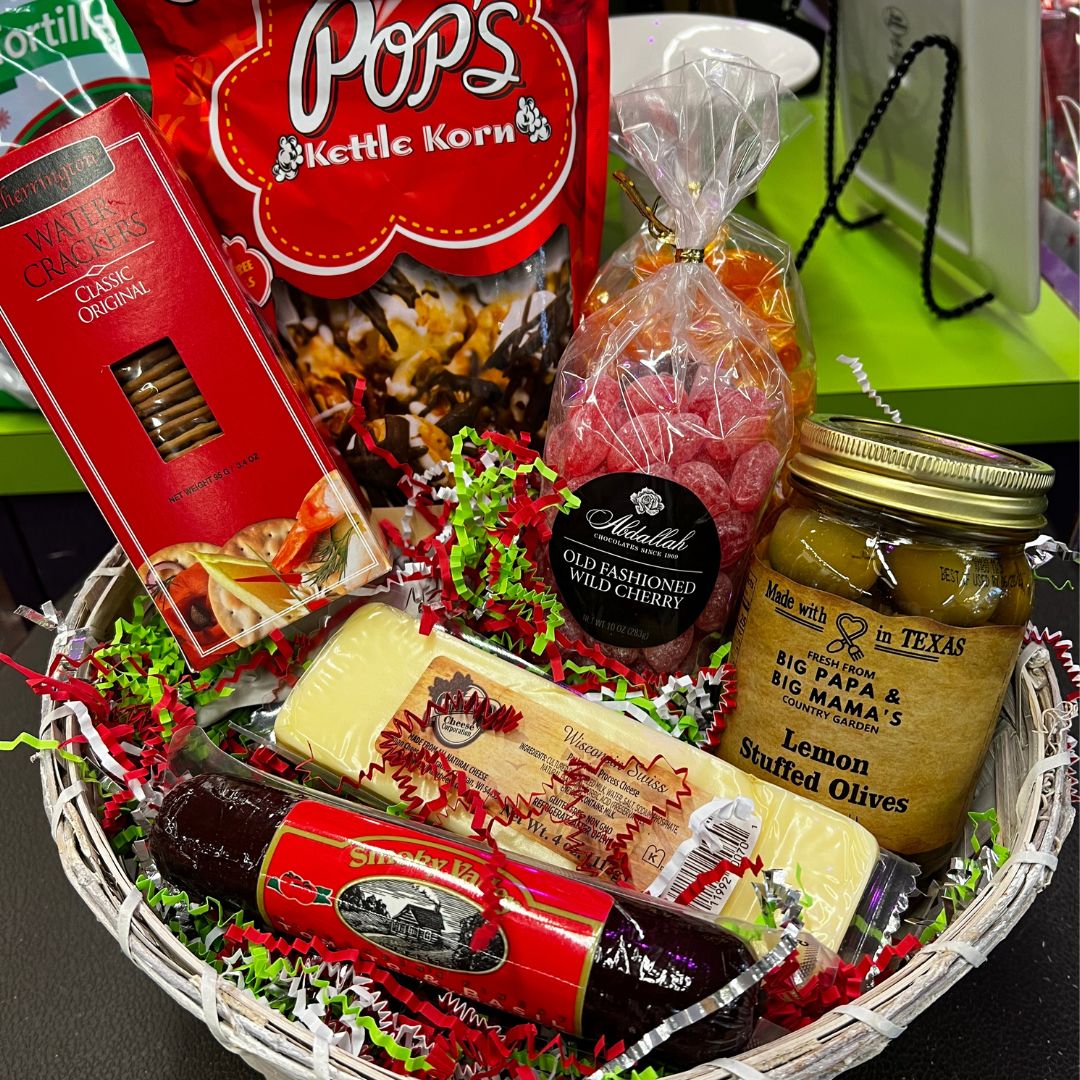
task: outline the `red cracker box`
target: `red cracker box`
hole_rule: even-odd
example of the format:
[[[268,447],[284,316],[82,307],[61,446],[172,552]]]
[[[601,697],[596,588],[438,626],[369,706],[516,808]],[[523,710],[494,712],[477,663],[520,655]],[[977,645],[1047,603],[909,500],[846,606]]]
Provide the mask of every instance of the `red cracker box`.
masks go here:
[[[278,355],[162,145],[156,129],[130,98],[124,97],[3,157],[0,163],[0,336],[192,665],[198,668],[386,572],[390,564],[371,526],[287,379]]]

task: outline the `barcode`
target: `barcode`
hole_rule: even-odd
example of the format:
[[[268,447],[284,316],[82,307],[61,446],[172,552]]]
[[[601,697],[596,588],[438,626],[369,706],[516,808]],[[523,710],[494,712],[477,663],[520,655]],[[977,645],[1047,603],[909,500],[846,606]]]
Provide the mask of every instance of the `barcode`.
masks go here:
[[[685,859],[681,868],[665,893],[666,898],[675,901],[685,891],[700,874],[710,871],[717,865],[720,857],[701,847],[694,849]],[[718,899],[713,895],[723,882],[716,882],[708,886],[687,905],[710,913],[718,906]]]
[[[719,842],[721,850],[716,851],[702,845],[695,846],[682,858],[680,868],[664,893],[665,898],[675,900],[702,874],[712,871],[722,859],[738,864],[750,848],[750,838],[745,829],[740,828],[729,821],[712,819],[706,822],[706,828]],[[689,906],[711,913],[719,909],[732,882],[730,875],[726,875],[720,881],[712,883],[690,902]]]
[[[732,824],[730,820],[709,820],[706,825],[707,830],[720,840],[723,850],[723,856],[733,861],[738,861],[749,851],[750,843],[748,829]]]

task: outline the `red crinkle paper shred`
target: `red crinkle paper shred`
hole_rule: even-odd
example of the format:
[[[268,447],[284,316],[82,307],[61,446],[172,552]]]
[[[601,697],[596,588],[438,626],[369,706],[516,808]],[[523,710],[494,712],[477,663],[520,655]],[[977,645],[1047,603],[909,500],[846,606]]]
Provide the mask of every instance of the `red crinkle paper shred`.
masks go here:
[[[622,1053],[623,1043],[597,1042],[591,1059],[577,1056],[560,1035],[544,1041],[535,1023],[506,1027],[488,1020],[471,1003],[446,992],[435,1002],[421,997],[354,949],[335,949],[317,938],[291,938],[235,924],[228,925],[221,943],[242,948],[256,945],[283,956],[313,957],[330,964],[348,963],[413,1019],[428,1050],[425,1055],[436,1077],[458,1074],[471,1080],[502,1075],[535,1080],[531,1063],[548,1054],[558,1054],[560,1075],[577,1076]],[[436,709],[430,702],[423,718],[406,712],[392,731],[381,764],[355,780],[343,779],[341,787],[359,788],[378,771],[389,771],[411,816],[436,822],[457,809],[469,812],[472,834],[492,850],[480,888],[482,918],[469,947],[483,952],[497,935],[502,912],[499,884],[508,860],[493,837],[493,829],[542,813],[547,797],[559,791],[570,810],[586,795],[590,782],[603,766],[629,767],[609,757],[595,764],[573,758],[545,791],[513,800],[472,787],[468,776],[435,747],[408,747],[404,735],[431,727]],[[438,504],[432,488],[407,465],[376,444],[362,417],[363,380],[354,389],[352,427],[367,449],[402,474],[399,485],[415,512],[436,531],[422,540],[407,542],[392,523],[381,524],[387,538],[416,568],[396,578],[401,582],[430,578],[438,580],[442,603],[422,609],[422,631],[461,617],[483,632],[514,634],[531,648],[547,615],[538,604],[527,611],[496,598],[478,618],[456,591],[450,570],[451,537],[443,535],[452,508]],[[195,723],[195,710],[181,701],[179,686],[166,686],[154,706],[118,710],[87,680],[36,674],[0,653],[0,660],[19,670],[36,693],[85,705],[99,734],[125,772],[125,780],[166,784],[168,768],[161,723],[166,709],[175,732]],[[878,955],[815,977],[796,988],[797,965],[792,958],[770,975],[767,1017],[788,1028],[801,1027],[834,1006],[860,995],[872,966],[881,971],[919,946],[909,937]],[[517,475],[506,512],[489,534],[494,552],[517,543],[535,553],[550,537],[548,513],[564,496],[534,493],[525,475]],[[262,667],[290,686],[315,648],[357,605],[345,605],[318,633],[287,638],[279,630],[271,633],[275,651],[262,650],[221,678],[215,689],[235,683],[244,672]],[[565,656],[575,656],[654,695],[665,678],[639,673],[580,640],[572,640],[560,626],[543,651],[557,681],[563,678]],[[684,781],[680,790],[646,816],[638,815],[606,845],[603,872],[621,884],[630,883],[629,850],[636,834],[681,805],[689,793],[684,770],[671,770]],[[454,713],[471,713],[483,729],[511,732],[523,718],[513,707],[494,705],[481,695],[460,691],[442,707]],[[250,747],[228,734],[222,747],[264,772],[292,779],[304,771],[265,747]],[[708,887],[728,875],[761,874],[763,861],[743,859],[737,864],[725,860],[695,878],[676,900],[689,905]],[[596,874],[595,842],[571,819],[567,850]],[[104,799],[103,820],[107,832],[119,831],[133,795],[125,788]],[[723,665],[723,694],[708,735],[713,744],[734,701],[733,669]],[[526,443],[488,432],[484,437],[522,463],[538,457]],[[1079,671],[1060,635],[1038,638],[1054,650],[1075,679]],[[548,585],[535,561],[521,583],[528,589],[543,591]],[[417,777],[433,779],[435,791],[429,799],[420,794]],[[93,652],[87,660],[92,671],[106,671],[106,663]],[[592,675],[577,688],[584,691],[600,689],[601,679]],[[497,556],[488,569],[488,585],[499,576]],[[638,764],[648,772],[663,759]],[[481,462],[465,462],[465,468],[482,469]],[[132,744],[141,741],[133,761]]]
[[[919,948],[920,944],[916,936],[908,935],[897,943],[883,947],[877,956],[864,956],[854,965],[838,959],[834,968],[815,974],[798,986],[799,965],[796,953],[789,956],[786,961],[767,975],[763,983],[766,993],[763,1017],[790,1031],[805,1027],[835,1007],[852,1002],[865,992],[871,971],[884,973],[893,962],[902,961]]]

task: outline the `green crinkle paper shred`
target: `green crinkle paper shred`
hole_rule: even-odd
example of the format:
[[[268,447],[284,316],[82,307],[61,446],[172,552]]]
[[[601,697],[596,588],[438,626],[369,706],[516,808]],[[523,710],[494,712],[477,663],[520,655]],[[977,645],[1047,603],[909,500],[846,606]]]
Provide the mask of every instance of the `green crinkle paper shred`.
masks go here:
[[[555,632],[563,623],[562,604],[550,589],[529,587],[537,569],[523,544],[505,542],[502,535],[516,532],[511,521],[511,507],[522,485],[531,485],[538,491],[537,477],[552,483],[559,478],[538,456],[530,460],[515,459],[503,446],[467,427],[453,437],[452,459],[457,502],[449,520],[456,540],[449,553],[450,574],[459,597],[479,612],[489,609],[493,599],[504,604],[521,616],[532,617],[537,609],[543,612],[530,650],[539,655],[553,642]],[[581,502],[567,487],[559,490],[558,510],[564,513],[579,506]],[[518,640],[507,642],[516,648]]]
[[[351,980],[322,960],[312,961],[302,958],[273,957],[269,948],[251,943],[243,951],[226,943],[225,932],[229,926],[252,927],[241,909],[229,911],[215,900],[193,901],[186,892],[156,887],[144,874],[136,883],[149,905],[163,920],[178,940],[226,979],[245,989],[269,1007],[293,1019],[301,988],[308,990],[305,999],[315,999],[324,1007],[326,1019],[363,1031],[364,1037],[407,1071],[425,1071],[430,1068],[425,1060],[384,1032],[375,1018],[366,1012],[368,1006],[348,985]]]
[[[938,937],[958,915],[964,911],[988,883],[994,870],[1003,866],[1010,856],[1010,849],[1000,841],[1001,830],[995,807],[982,811],[969,811],[968,818],[971,823],[970,854],[959,861],[959,866],[949,871],[939,891],[940,908],[919,934],[920,943],[924,945]]]
[[[563,656],[554,638],[566,621],[561,603],[529,554],[542,547],[548,513],[573,510],[581,503],[540,458],[501,436],[487,437],[466,428],[453,439],[454,494],[448,522],[452,535],[439,571],[448,615],[472,625],[498,644],[525,657],[540,670],[587,694],[604,693],[607,703],[693,744],[703,740],[703,723],[688,709],[686,689],[659,694],[604,666],[602,653]],[[308,943],[266,938],[249,912],[210,899],[197,901],[143,873],[136,880],[146,901],[180,943],[226,979],[290,1019],[316,1030],[329,1025],[336,1043],[399,1071],[450,1074],[452,1061],[466,1060],[484,1073],[520,1073],[525,1068],[572,1080],[592,1071],[603,1052],[581,1053],[551,1035],[502,1043],[498,1060],[484,1060],[485,1033],[503,1030],[466,1002],[440,1023],[410,1014],[409,992],[340,957],[321,955]],[[138,596],[129,616],[116,620],[112,636],[90,654],[88,682],[108,705],[108,717],[94,723],[123,770],[107,773],[57,742],[24,735],[0,745],[1,750],[23,745],[77,762],[86,783],[97,786],[103,827],[116,853],[133,874],[147,866],[145,840],[152,813],[132,792],[163,790],[168,781],[167,749],[173,734],[195,722],[197,711],[233,694],[240,674],[259,667],[294,682],[311,654],[278,636],[229,654],[201,672],[190,672],[174,636],[147,595]],[[244,743],[223,721],[204,730],[220,748],[241,758],[273,752]],[[658,1071],[648,1068],[631,1073],[631,1080],[658,1080]],[[304,783],[311,778],[278,759],[289,778]],[[461,1016],[475,1015],[483,1026],[470,1035]],[[726,663],[727,645],[711,656],[710,667]],[[406,816],[403,804],[390,812]]]

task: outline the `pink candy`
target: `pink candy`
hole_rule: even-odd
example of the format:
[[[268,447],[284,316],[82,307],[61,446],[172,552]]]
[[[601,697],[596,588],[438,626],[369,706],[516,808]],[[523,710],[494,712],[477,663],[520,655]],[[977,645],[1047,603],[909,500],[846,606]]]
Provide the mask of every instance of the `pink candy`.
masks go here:
[[[721,550],[720,567],[725,570],[735,565],[751,546],[754,530],[754,519],[751,515],[738,510],[731,510],[714,519]]]
[[[724,511],[728,510],[731,504],[731,498],[727,484],[717,470],[705,462],[697,460],[681,466],[675,473],[674,480],[695,494],[714,518]]]
[[[664,464],[660,464],[649,467],[648,471],[648,475],[658,478],[669,480],[674,480],[676,475],[675,471],[670,465]]]
[[[598,642],[597,646],[604,655],[632,669],[636,662],[640,659],[641,651],[631,647],[621,647]]]
[[[686,408],[706,421],[717,412],[717,395],[724,393],[726,388],[722,385],[718,387],[716,383],[715,369],[702,365],[695,365]]]
[[[592,638],[564,606],[563,615],[565,621],[561,629],[564,635],[572,642],[576,642],[588,647],[596,647],[607,657],[633,669],[641,657],[641,651],[633,647],[621,647],[600,642]]]
[[[748,511],[756,510],[764,502],[773,483],[780,460],[780,454],[770,442],[758,442],[738,458],[731,475],[730,484],[731,503],[739,510]]]
[[[654,412],[631,418],[619,430],[607,456],[608,467],[612,472],[647,471],[650,465],[668,464],[675,468],[694,459],[708,436],[698,417],[691,413],[681,413],[670,416]]]
[[[687,656],[694,638],[694,628],[690,627],[676,638],[662,645],[642,650],[646,661],[657,673],[665,674],[678,670],[681,663]]]
[[[730,614],[734,590],[732,579],[721,570],[718,575],[712,592],[702,612],[694,623],[698,630],[706,633],[722,629],[726,623]]]
[[[564,607],[563,612],[564,622],[561,628],[561,631],[567,639],[573,642],[582,642],[587,645],[592,643],[591,639],[570,612]]]
[[[593,381],[587,400],[602,414],[614,422],[618,414],[625,412],[622,395],[617,379],[603,374]],[[620,424],[626,417],[617,417]]]
[[[782,405],[755,385],[731,386],[724,381],[735,373],[701,363],[692,365],[690,378],[683,382],[664,372],[636,376],[630,371],[580,378],[571,398],[563,401],[563,420],[549,432],[545,456],[575,490],[608,473],[636,472],[675,482],[696,495],[714,521],[720,547],[720,567],[705,604],[692,626],[663,645],[645,648],[623,647],[594,642],[606,655],[634,670],[647,666],[660,675],[682,670],[695,661],[698,639],[724,629],[730,621],[735,594],[734,573],[752,549],[757,521],[771,494],[783,453],[772,441],[780,430],[773,415]],[[569,639],[589,643],[593,641],[567,610],[564,632]]]
[[[731,470],[738,455],[734,441],[729,442],[713,434],[706,443],[706,450],[714,465],[718,469],[724,474],[730,475]]]
[[[768,424],[770,409],[766,394],[757,386],[736,388],[726,388],[717,393],[717,412],[725,435],[738,435],[740,426],[744,425],[761,427],[761,422]]]
[[[595,425],[595,406],[585,405],[579,409],[566,421],[548,432],[545,445],[545,459],[567,480],[598,471],[607,456],[608,444]]]
[[[722,463],[734,461],[749,448],[767,439],[770,425],[770,414],[768,402],[763,392],[756,388],[745,390],[723,390],[717,396],[717,409],[707,418],[707,429],[713,437],[710,445],[714,458]]]
[[[627,410],[633,416],[640,416],[654,412],[674,412],[680,396],[674,377],[669,374],[650,374],[642,377],[627,380],[623,394]]]
[[[562,402],[564,409],[568,412],[588,404],[596,405],[604,414],[609,414],[614,410],[623,409],[621,390],[617,379],[608,375],[593,376],[588,378],[566,372],[562,389]]]
[[[594,640],[575,619],[568,609],[564,607],[563,611],[564,623],[561,629],[566,638],[573,642],[580,643],[585,646],[599,648],[604,655],[632,669],[642,655],[639,649],[632,647],[621,647],[607,644]]]
[[[598,470],[598,471],[580,476],[577,476],[568,481],[568,486],[571,491],[576,491],[591,481],[599,477],[607,474],[606,470]]]

